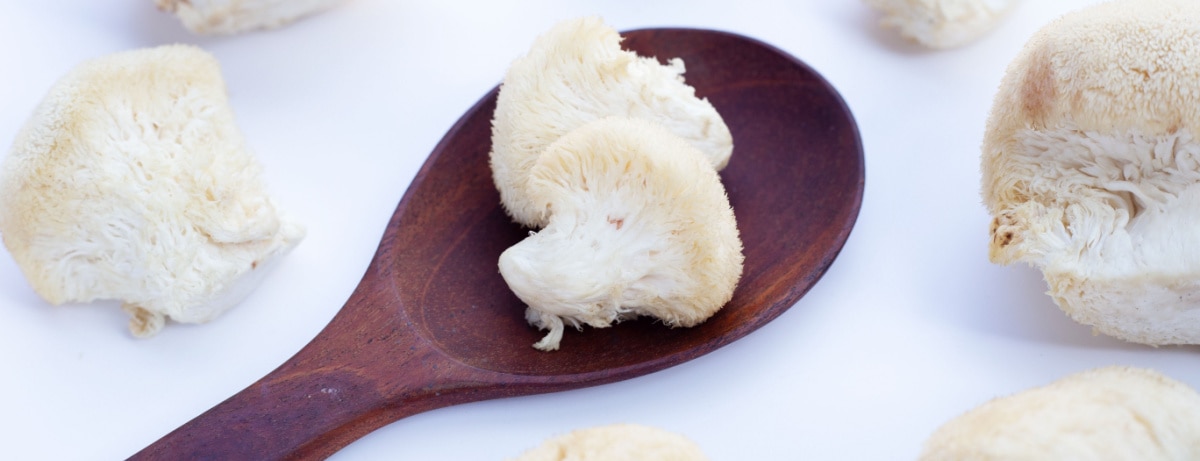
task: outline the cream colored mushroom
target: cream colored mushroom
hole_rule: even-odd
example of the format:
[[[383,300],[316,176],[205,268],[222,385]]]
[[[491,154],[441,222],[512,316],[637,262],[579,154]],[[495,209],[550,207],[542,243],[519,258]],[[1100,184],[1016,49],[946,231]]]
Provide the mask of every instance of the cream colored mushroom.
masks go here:
[[[1200,394],[1186,385],[1151,370],[1119,367],[1110,367],[1072,375],[1046,386],[991,401],[945,424],[929,438],[919,459],[923,461],[1043,461],[1080,460],[1143,461],[1180,461],[1200,459]]]
[[[512,461],[707,461],[708,459],[694,442],[681,435],[653,427],[634,424],[615,424],[578,430],[547,440],[541,445],[524,453]]]
[[[53,304],[109,299],[121,300],[132,317],[129,328],[137,337],[155,335],[167,318],[188,323],[207,322],[240,301],[258,282],[267,268],[303,237],[303,228],[281,214],[260,180],[260,166],[248,151],[234,121],[216,59],[207,53],[191,46],[165,46],[115,54],[82,64],[55,84],[17,137],[11,153],[0,166],[0,233],[7,248],[37,293]]]
[[[990,258],[997,263],[1025,262],[1042,270],[1054,300],[1072,319],[1127,341],[1156,345],[1200,343],[1200,234],[1194,230],[1200,227],[1200,142],[1195,137],[1200,127],[1200,2],[1188,0],[1123,0],[1102,4],[1064,16],[1039,31],[1010,66],[995,99],[982,148],[982,196],[992,216]]]
[[[549,333],[533,347],[543,350],[557,350],[565,324],[579,328],[584,325],[600,328],[640,315],[655,317],[670,326],[691,327],[709,318],[730,300],[742,270],[742,248],[734,216],[720,179],[705,157],[687,142],[651,121],[611,117],[588,123],[552,143],[530,169],[529,195],[532,203],[551,212],[546,227],[505,251],[498,260],[501,274],[515,294],[527,304],[526,320]]]
[[[155,0],[159,9],[173,13],[180,19],[184,26],[192,32],[200,34],[229,35],[256,29],[265,29],[276,28],[292,22],[302,17],[327,9],[345,0]]]
[[[732,152],[732,139],[728,128],[710,103],[695,96],[694,89],[683,82],[684,62],[676,57],[664,66],[653,58],[639,57],[634,53],[620,49],[621,36],[597,17],[562,21],[536,40],[527,54],[512,64],[500,88],[492,126],[491,168],[504,207],[516,222],[535,228],[545,225],[546,210],[533,203],[525,189],[530,169],[546,146],[584,123],[607,116],[624,116],[653,120],[691,142],[719,170],[725,167]]]
[[[930,48],[939,49],[951,48],[963,45],[980,37],[993,29],[1006,14],[1014,7],[1018,0],[863,0],[868,4],[884,14],[881,25],[885,27],[897,29],[903,37]]]

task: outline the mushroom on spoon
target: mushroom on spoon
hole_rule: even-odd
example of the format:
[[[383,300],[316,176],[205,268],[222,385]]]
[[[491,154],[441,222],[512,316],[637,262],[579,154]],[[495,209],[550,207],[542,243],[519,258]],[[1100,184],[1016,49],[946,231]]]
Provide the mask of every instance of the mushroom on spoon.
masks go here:
[[[363,280],[328,326],[302,350],[270,374],[136,454],[132,459],[321,459],[360,437],[399,418],[446,406],[480,400],[552,392],[613,382],[654,372],[706,354],[757,329],[793,305],[825,272],[846,241],[861,206],[864,177],[862,146],[854,119],[836,91],[808,66],[769,45],[730,33],[683,29],[651,29],[625,33],[623,46],[645,56],[680,57],[688,64],[687,82],[721,112],[735,139],[737,153],[721,174],[737,219],[745,254],[744,273],[731,301],[709,320],[692,328],[671,328],[645,320],[628,321],[611,328],[568,332],[572,346],[549,354],[528,347],[543,334],[525,322],[523,304],[508,288],[495,267],[500,253],[525,237],[528,231],[512,223],[501,207],[487,161],[496,90],[486,95],[448,131],[420,170],[395,211]]]

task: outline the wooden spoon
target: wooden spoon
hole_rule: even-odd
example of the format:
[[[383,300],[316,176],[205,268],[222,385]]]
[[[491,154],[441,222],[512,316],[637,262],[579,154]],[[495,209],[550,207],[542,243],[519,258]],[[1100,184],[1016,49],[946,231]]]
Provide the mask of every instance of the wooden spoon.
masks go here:
[[[821,277],[840,251],[857,217],[863,193],[864,169],[860,137],[850,112],[835,90],[808,66],[769,45],[733,34],[703,30],[653,29],[625,33],[624,46],[645,56],[684,58],[687,81],[723,115],[733,134],[735,149],[730,165],[722,173],[745,246],[745,270],[732,301],[708,321],[694,328],[671,328],[646,320],[629,321],[611,328],[566,332],[559,352],[539,352],[530,346],[544,334],[524,322],[524,304],[510,292],[497,270],[498,255],[529,232],[512,223],[500,206],[487,161],[496,89],[487,94],[452,127],[431,154],[396,209],[362,281],[333,321],[302,350],[267,376],[139,452],[132,459],[322,459],[373,430],[401,418],[445,406],[487,399],[552,392],[613,382],[657,371],[708,353],[755,330],[788,309]]]

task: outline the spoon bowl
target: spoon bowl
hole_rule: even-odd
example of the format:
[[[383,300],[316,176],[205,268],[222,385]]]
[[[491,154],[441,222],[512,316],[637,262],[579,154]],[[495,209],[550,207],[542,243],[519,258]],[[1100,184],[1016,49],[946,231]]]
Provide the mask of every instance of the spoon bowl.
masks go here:
[[[464,114],[435,148],[398,205],[362,281],[330,324],[296,355],[262,379],[134,455],[133,459],[321,459],[378,427],[415,413],[466,402],[586,387],[644,375],[698,357],[742,337],[782,314],[816,283],[844,245],[860,209],[864,180],[862,147],[854,119],[836,91],[812,69],[783,52],[758,41],[730,33],[688,29],[650,29],[625,32],[623,46],[642,55],[685,60],[687,81],[723,115],[736,146],[728,167],[721,172],[744,244],[744,273],[731,301],[709,320],[693,328],[672,328],[641,318],[607,328],[565,332],[560,351],[540,352],[530,346],[544,335],[524,321],[524,305],[508,288],[497,269],[499,254],[529,233],[511,221],[501,207],[488,164],[491,119],[497,92],[495,88]]]

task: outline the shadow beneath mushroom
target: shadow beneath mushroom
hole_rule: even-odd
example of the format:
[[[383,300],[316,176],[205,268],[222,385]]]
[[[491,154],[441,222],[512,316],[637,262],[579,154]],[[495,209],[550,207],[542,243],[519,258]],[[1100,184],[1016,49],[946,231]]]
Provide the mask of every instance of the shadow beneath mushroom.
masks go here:
[[[6,251],[0,249],[0,263],[0,305],[8,306],[37,307],[44,307],[48,304],[37,295],[26,280],[13,259]]]
[[[223,38],[219,36],[214,37],[197,35],[188,31],[174,14],[160,10],[151,2],[147,1],[137,3],[136,7],[130,7],[128,13],[125,17],[127,22],[124,27],[138,42],[147,47],[171,43],[186,43],[206,47]]]
[[[902,37],[895,29],[885,27],[880,24],[883,15],[862,4],[862,8],[855,10],[855,14],[843,16],[838,19],[853,29],[861,30],[875,42],[892,52],[904,55],[925,55],[935,53],[939,50],[933,50],[917,44]]]
[[[992,335],[1073,347],[1127,350],[1144,350],[1151,347],[1121,340],[1100,334],[1094,334],[1091,327],[1073,321],[1062,311],[1046,293],[1047,287],[1038,269],[1023,265],[988,267],[981,278],[990,282],[973,286],[969,290],[961,289],[954,296],[962,301],[956,305],[977,305],[976,309],[952,314],[953,321],[968,328]]]

